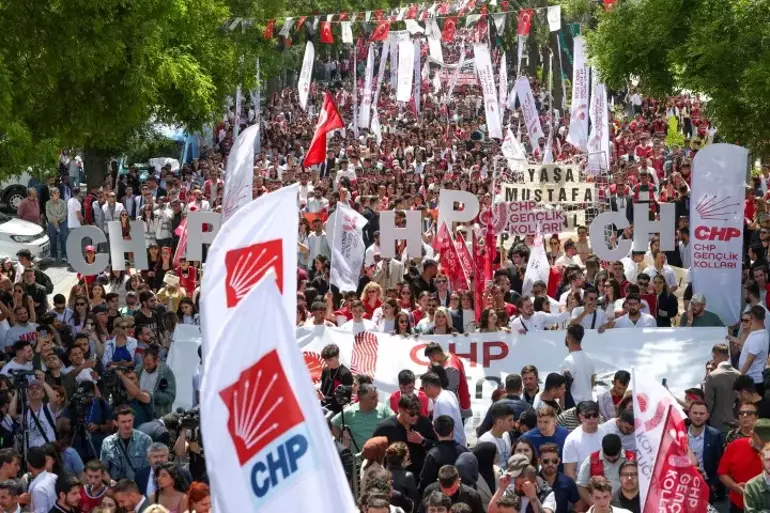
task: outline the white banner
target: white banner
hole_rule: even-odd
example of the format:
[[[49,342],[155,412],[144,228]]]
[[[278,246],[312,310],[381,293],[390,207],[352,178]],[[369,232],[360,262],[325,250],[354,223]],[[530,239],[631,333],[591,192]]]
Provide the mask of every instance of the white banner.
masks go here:
[[[372,87],[374,67],[374,44],[370,43],[368,52],[367,63],[365,73],[365,83],[358,120],[359,127],[364,128],[369,128],[372,99]]]
[[[443,62],[444,58],[440,39],[429,37],[428,40],[429,52],[429,56],[433,59],[438,61]],[[437,77],[439,72],[436,72]]]
[[[592,88],[589,115],[590,113],[591,130],[587,146],[588,159],[587,164],[587,170],[592,174],[597,175],[610,169],[609,125],[608,120],[607,94],[605,85],[600,81],[596,72],[594,72],[592,78]]]
[[[536,365],[541,377],[558,370],[567,354],[563,331],[530,331],[526,335],[499,333],[476,333],[466,337],[446,336],[403,337],[380,333],[364,333],[354,337],[352,332],[319,326],[297,329],[297,341],[305,356],[305,361],[313,365],[312,378],[319,381],[322,368],[321,351],[326,344],[335,343],[340,347],[340,361],[350,368],[355,360],[359,372],[373,376],[377,387],[384,399],[398,388],[397,376],[401,370],[410,369],[418,375],[424,373],[429,363],[422,352],[429,341],[437,341],[451,352],[464,359],[475,420],[466,424],[466,432],[472,433],[491,402],[491,394],[509,372],[517,372],[525,364]],[[596,330],[587,330],[581,346],[594,360],[598,382],[611,386],[613,374],[619,369],[635,370],[658,382],[667,377],[669,388],[675,393],[681,393],[686,389],[699,384],[703,377],[703,359],[714,344],[724,342],[725,328],[645,328],[641,329],[611,329],[600,335]]]
[[[361,269],[363,265],[365,249],[363,238],[363,228],[369,221],[353,209],[340,203],[334,213],[330,215],[327,223],[334,228],[330,236],[327,232],[332,253],[331,260],[331,266],[330,283],[337,286],[341,292],[357,290]],[[377,118],[377,113],[372,117]]]
[[[380,145],[382,142],[382,136],[378,113],[376,108],[372,115],[371,130],[374,135],[375,135],[377,144]]]
[[[409,40],[403,40],[398,42],[398,73],[396,99],[400,102],[409,102],[412,95],[412,87],[414,76],[414,54],[415,52],[413,43]]]
[[[570,117],[569,132],[566,140],[585,152],[588,138],[588,115],[589,91],[590,69],[586,58],[583,40],[582,36],[574,37],[573,64],[572,97],[570,109]]]
[[[254,124],[247,128],[237,139],[231,149],[227,162],[223,195],[222,216],[224,222],[234,215],[237,210],[253,200],[253,187],[255,142],[259,132],[259,124]]]
[[[238,86],[236,91],[235,110],[233,132],[233,136],[236,140],[239,134],[241,122],[242,98],[242,93],[241,86]]]
[[[312,75],[315,55],[315,51],[312,41],[307,41],[302,68],[300,74],[298,86],[300,105],[304,111],[307,107],[307,102]]]
[[[501,58],[499,70],[499,87],[498,85],[499,100],[500,122],[502,124],[507,102],[508,85],[507,68],[507,54],[503,51]]]
[[[384,41],[381,50],[380,60],[379,62],[377,79],[374,91],[372,104],[376,114],[382,84],[388,56],[390,45],[389,41]],[[373,112],[372,119],[372,130],[374,130],[373,125],[375,116]]]
[[[201,303],[201,323],[203,339],[203,360],[207,361],[217,342],[223,328],[231,317],[235,307],[268,271],[275,272],[280,289],[286,292],[283,296],[283,302],[288,316],[296,318],[297,264],[297,243],[298,219],[296,211],[299,184],[295,184],[262,196],[239,209],[234,216],[222,225],[209,250],[202,286]]]
[[[522,294],[530,294],[532,290],[534,283],[541,280],[548,285],[550,274],[550,265],[546,253],[543,235],[540,231],[537,231],[529,260],[528,260],[522,287]]]
[[[509,168],[513,171],[522,170],[526,166],[528,162],[525,150],[514,136],[510,128],[508,128],[501,149],[504,156],[507,160]]]
[[[421,63],[421,47],[419,39],[415,39],[413,43],[414,47],[414,67],[413,71],[414,75],[413,89],[413,95],[416,114],[418,117],[421,109],[421,90],[422,82],[420,61]]]
[[[354,42],[352,30],[350,21],[341,21],[341,32],[342,42],[345,44],[353,44]]]
[[[693,175],[691,191],[690,228],[693,239],[690,245],[692,258],[691,264],[693,292],[706,295],[709,310],[718,314],[725,325],[733,325],[739,321],[741,303],[735,299],[741,297],[742,255],[745,184],[748,167],[748,149],[728,144],[711,144],[698,151],[693,162]]]
[[[424,30],[415,19],[408,19],[404,20],[406,27],[407,31],[412,35],[424,33]]]
[[[487,128],[489,137],[501,139],[503,138],[501,123],[501,116],[495,84],[493,67],[488,47],[486,43],[476,43],[474,46],[474,53],[476,69],[483,93]]]
[[[218,350],[207,359],[201,399],[201,429],[206,441],[206,464],[211,481],[213,500],[222,512],[257,511],[264,513],[310,511],[322,513],[356,513],[357,509],[346,482],[346,476],[323,414],[305,362],[295,343],[295,334],[292,327],[296,314],[289,318],[281,307],[281,295],[275,285],[275,276],[268,274],[246,295],[229,324],[224,324]],[[245,333],[249,338],[249,344],[243,344]]]
[[[466,53],[464,46],[461,50],[461,54],[459,62],[452,75],[448,86],[447,101],[451,98],[454,89],[458,81],[459,76],[465,63]]]
[[[519,77],[515,84],[516,93],[524,119],[524,123],[526,127],[529,138],[533,147],[537,148],[539,139],[544,137],[541,126],[538,111],[528,78],[526,77]]]
[[[560,30],[561,26],[561,5],[555,5],[547,7],[547,19],[550,31],[552,32]]]

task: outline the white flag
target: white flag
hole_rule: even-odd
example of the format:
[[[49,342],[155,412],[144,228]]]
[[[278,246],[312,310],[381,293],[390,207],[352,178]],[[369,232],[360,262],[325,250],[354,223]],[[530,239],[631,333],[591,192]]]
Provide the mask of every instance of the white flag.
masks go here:
[[[550,265],[546,253],[544,245],[543,234],[538,229],[527,265],[522,286],[522,294],[530,294],[534,283],[541,280],[547,284],[549,280],[550,272]]]
[[[374,61],[374,52],[373,43],[370,43],[368,52],[367,63],[365,73],[365,83],[358,120],[359,127],[368,129],[370,121],[370,116],[372,101],[372,89]]]
[[[220,229],[209,250],[202,286],[201,303],[201,321],[204,362],[208,360],[223,328],[232,317],[235,306],[244,299],[253,286],[272,268],[275,272],[279,288],[284,292],[283,301],[287,316],[296,317],[297,263],[297,242],[298,220],[297,211],[298,183],[262,196],[239,209]]]
[[[508,86],[507,71],[507,54],[503,51],[501,58],[499,70],[499,106],[501,122],[502,123],[503,118],[507,101]]]
[[[440,39],[429,37],[428,39],[429,53],[430,57],[435,60],[443,63],[443,52]]]
[[[242,95],[241,86],[238,86],[236,91],[235,112],[234,119],[233,136],[236,140],[239,134],[241,122],[242,99]]]
[[[501,117],[495,84],[493,68],[488,47],[486,43],[478,43],[474,45],[475,65],[483,93],[486,118],[486,122],[489,138],[495,138],[502,139]]]
[[[537,148],[539,139],[544,138],[537,108],[528,78],[526,77],[521,77],[516,80],[515,86],[516,92],[520,105],[528,135],[530,139],[533,148]]]
[[[605,85],[599,79],[597,73],[594,72],[592,78],[592,88],[589,111],[591,124],[591,129],[587,145],[588,160],[587,163],[587,171],[595,175],[599,174],[603,171],[609,170],[609,136],[607,96]]]
[[[334,226],[329,243],[332,252],[331,263],[330,283],[337,286],[340,291],[353,291],[357,289],[361,270],[364,261],[365,247],[363,239],[363,228],[368,222],[364,217],[351,208],[340,203],[327,222],[330,226]],[[329,232],[326,237],[330,237]],[[377,118],[376,114],[372,117]]]
[[[552,32],[560,30],[561,26],[561,5],[555,5],[547,7],[547,19],[550,31]]]
[[[280,32],[279,31],[279,36],[281,36],[285,38],[288,38],[290,34],[291,28],[293,24],[293,18],[291,17],[287,17],[284,22],[283,26]]]
[[[353,44],[354,40],[350,21],[341,21],[341,32],[342,42],[345,44]]]
[[[409,40],[403,40],[398,42],[398,74],[396,99],[400,102],[408,102],[411,98],[412,94],[412,90],[414,67],[414,54],[415,52],[413,43]]]
[[[553,154],[552,143],[553,127],[547,137],[545,150],[543,156],[542,164],[553,164]]]
[[[387,62],[390,44],[388,41],[384,41],[382,46],[378,70],[377,80],[374,91],[372,104],[376,113],[379,102],[379,98],[384,77],[384,74]],[[372,116],[372,125],[374,122],[374,113]]]
[[[425,31],[419,24],[416,20],[412,19],[404,20],[408,32],[413,35],[416,34],[421,34],[425,32]]]
[[[587,63],[582,36],[574,37],[572,96],[570,111],[570,117],[569,132],[567,136],[567,141],[584,151],[586,150],[588,135],[588,114],[589,92],[590,69]]]
[[[300,74],[298,86],[300,105],[304,111],[307,107],[307,102],[312,75],[315,54],[315,50],[312,42],[308,41],[306,45],[306,50],[304,55],[303,64]]]
[[[512,171],[516,171],[523,170],[526,166],[528,162],[525,150],[514,136],[510,128],[508,128],[501,149],[504,156],[507,160],[508,166]]]
[[[382,142],[381,126],[380,125],[378,113],[376,109],[375,109],[372,116],[371,129],[375,136],[377,144],[380,145]]]
[[[224,222],[234,215],[237,210],[252,201],[253,197],[252,189],[253,185],[254,167],[255,142],[259,132],[259,124],[254,124],[241,133],[233,145],[227,161],[223,194],[222,221]]]
[[[465,48],[461,46],[461,52],[460,59],[449,82],[447,96],[447,101],[452,97],[453,91],[458,81],[460,73],[465,63],[466,53]]]
[[[318,513],[353,513],[357,512],[340,459],[322,413],[305,358],[296,343],[294,323],[296,312],[289,318],[281,306],[281,294],[275,285],[275,276],[268,274],[246,294],[227,325],[220,319],[223,329],[217,343],[218,350],[207,359],[201,402],[202,433],[206,440],[206,464],[211,482],[212,498],[221,513],[249,511],[272,513],[311,511]]]
[[[426,31],[429,39],[435,39],[440,41],[442,38],[442,32],[437,23],[435,18],[429,18],[425,21],[426,27]]]

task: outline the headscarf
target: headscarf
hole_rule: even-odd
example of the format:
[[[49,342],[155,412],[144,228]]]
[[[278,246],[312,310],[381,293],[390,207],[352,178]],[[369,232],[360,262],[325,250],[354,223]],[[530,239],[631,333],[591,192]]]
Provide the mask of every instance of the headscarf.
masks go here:
[[[475,489],[479,476],[479,464],[474,454],[470,452],[466,452],[461,454],[455,462],[455,466],[459,473],[461,479],[461,483]]]
[[[496,485],[494,465],[497,459],[497,446],[492,442],[481,442],[472,451],[476,458],[478,463],[478,473],[484,478],[493,494],[496,490]]]
[[[384,459],[388,445],[388,437],[380,436],[378,437],[374,437],[366,441],[362,449],[362,457],[369,463],[375,462],[382,463]]]

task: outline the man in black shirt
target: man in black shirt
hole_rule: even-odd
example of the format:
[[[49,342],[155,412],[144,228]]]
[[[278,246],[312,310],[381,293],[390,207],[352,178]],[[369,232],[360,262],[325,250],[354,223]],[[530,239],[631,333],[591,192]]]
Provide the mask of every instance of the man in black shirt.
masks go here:
[[[160,345],[164,345],[164,331],[161,317],[156,309],[156,296],[150,291],[146,290],[140,293],[139,298],[142,308],[134,313],[135,329],[138,331],[141,327],[146,326],[149,328],[152,334],[152,342]]]
[[[636,461],[626,461],[619,467],[621,488],[613,494],[611,505],[615,507],[626,509],[632,513],[640,513],[641,508],[640,505],[639,486],[638,473],[638,466]]]
[[[468,452],[467,448],[457,443],[454,439],[454,421],[449,415],[442,415],[434,420],[433,426],[438,439],[436,443],[428,452],[423,465],[421,474],[419,475],[420,485],[419,491],[422,494],[427,486],[437,480],[439,469],[446,465],[454,465],[461,453]]]
[[[757,418],[761,418],[770,419],[770,399],[759,394],[753,380],[750,376],[742,375],[737,377],[733,385],[733,391],[737,392],[738,396],[739,402],[750,402],[755,404],[757,408]]]
[[[321,387],[319,391],[321,404],[330,410],[336,413],[340,413],[347,402],[351,400],[353,381],[353,376],[350,370],[339,361],[339,347],[335,344],[329,344],[322,349],[321,356],[325,363],[325,367],[322,372],[321,377]],[[335,393],[340,386],[350,387],[348,392],[345,394],[346,402],[340,403],[337,395],[344,395]]]
[[[434,279],[438,271],[437,263],[431,259],[427,259],[423,261],[423,268],[421,276],[414,280],[411,285],[412,290],[415,298],[418,298],[422,292],[427,291],[432,295],[436,293],[436,287],[434,281]]]
[[[398,414],[383,421],[375,428],[372,437],[385,436],[388,440],[389,445],[395,442],[404,442],[408,445],[411,462],[407,469],[413,473],[416,477],[420,475],[425,460],[426,454],[436,443],[436,435],[430,422],[427,418],[420,415],[420,403],[416,396],[403,395],[399,398],[398,407]]]

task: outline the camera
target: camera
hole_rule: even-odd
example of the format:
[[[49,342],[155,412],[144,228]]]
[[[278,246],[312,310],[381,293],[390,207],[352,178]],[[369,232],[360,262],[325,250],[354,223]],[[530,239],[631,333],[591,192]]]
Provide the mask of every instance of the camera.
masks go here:
[[[341,385],[334,391],[333,395],[335,400],[340,407],[343,407],[351,402],[352,398],[353,387],[349,385]]]
[[[103,395],[113,406],[129,402],[128,401],[128,395],[117,373],[123,371],[118,368],[110,368],[105,371],[102,376],[103,390]]]
[[[82,383],[76,390],[70,399],[69,406],[76,416],[75,420],[79,423],[84,423],[86,406],[90,404],[94,397],[94,393],[93,384],[89,383]]]
[[[183,412],[182,411],[179,417],[179,422],[180,428],[189,430],[193,430],[197,429],[200,425],[200,407],[195,407]]]
[[[12,384],[13,388],[20,389],[27,389],[29,385],[29,377],[35,377],[35,371],[32,371],[20,369],[9,370],[9,373],[12,378]]]

